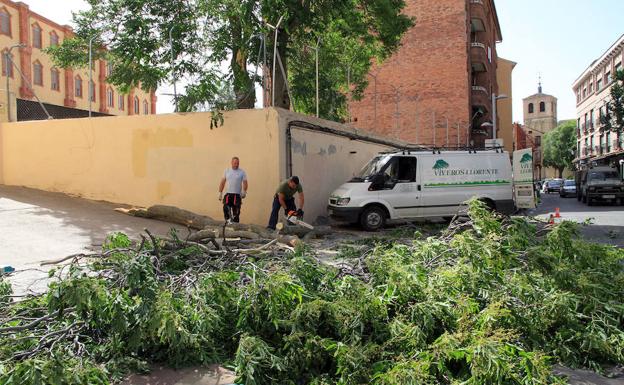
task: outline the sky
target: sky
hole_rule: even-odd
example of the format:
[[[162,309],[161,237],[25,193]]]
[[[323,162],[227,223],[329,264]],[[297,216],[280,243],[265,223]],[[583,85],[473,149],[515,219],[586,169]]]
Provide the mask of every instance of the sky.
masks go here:
[[[542,76],[543,92],[558,97],[558,120],[576,119],[576,98],[572,90],[572,84],[591,63],[605,52],[624,32],[624,23],[621,18],[624,13],[624,0],[495,0],[503,37],[503,41],[497,46],[498,56],[518,63],[513,71],[512,88],[514,109],[513,114],[514,121],[522,122],[522,99],[537,92],[538,74]]]
[[[522,99],[537,92],[538,75],[542,76],[543,92],[558,97],[559,120],[576,118],[575,96],[572,90],[572,83],[591,63],[605,52],[624,32],[624,24],[621,19],[624,14],[624,0],[495,0],[503,37],[503,41],[497,47],[499,56],[518,63],[513,71],[513,121],[522,121]],[[31,9],[61,24],[71,24],[71,12],[88,8],[84,0],[21,0],[29,5]],[[157,92],[159,113],[174,111],[171,101],[172,86],[162,86]]]

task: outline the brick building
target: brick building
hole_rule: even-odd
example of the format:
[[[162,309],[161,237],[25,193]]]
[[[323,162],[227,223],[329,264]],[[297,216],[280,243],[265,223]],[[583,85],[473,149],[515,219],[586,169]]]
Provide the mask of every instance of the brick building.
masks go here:
[[[20,120],[47,119],[47,115],[36,100],[35,95],[39,98],[52,118],[87,117],[90,103],[94,116],[105,115],[156,114],[156,97],[154,92],[145,92],[139,89],[133,89],[126,93],[122,93],[114,86],[106,82],[107,76],[111,68],[105,60],[94,61],[92,76],[89,76],[88,69],[68,69],[56,68],[50,57],[43,50],[49,47],[61,44],[64,39],[73,36],[71,27],[58,24],[30,10],[28,4],[6,0],[0,0],[0,52],[2,56],[2,80],[0,84],[1,116],[7,120],[7,99],[6,78],[9,77],[9,89],[12,102],[10,107],[11,121]],[[6,54],[10,51],[12,64],[6,59]]]
[[[492,103],[499,91],[496,78],[497,62],[496,43],[502,40],[501,30],[493,0],[407,0],[404,13],[415,18],[415,26],[406,33],[398,51],[381,65],[373,67],[369,75],[369,84],[362,100],[350,102],[350,108],[353,124],[357,127],[414,143],[456,146],[470,144],[483,145],[485,139],[492,137]]]
[[[534,177],[539,180],[546,178],[554,178],[558,177],[557,169],[544,167],[543,162],[543,155],[542,140],[544,135],[556,128],[558,124],[557,111],[557,97],[543,93],[543,89],[540,80],[537,93],[523,99],[523,104],[524,126],[526,131],[533,139],[533,149],[534,155],[533,159],[534,173]]]

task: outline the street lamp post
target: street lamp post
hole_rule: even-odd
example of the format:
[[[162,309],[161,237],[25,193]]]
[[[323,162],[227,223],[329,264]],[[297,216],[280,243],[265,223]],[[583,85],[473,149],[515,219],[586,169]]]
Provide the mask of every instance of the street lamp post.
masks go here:
[[[173,30],[176,26],[172,26],[169,31],[169,38],[171,53],[170,63],[172,72],[173,90],[174,94],[175,112],[178,112],[178,105],[177,88],[175,72],[174,67],[175,62],[174,59],[174,50],[172,34]]]
[[[11,46],[5,54],[5,61],[6,81],[7,103],[7,121],[11,122],[11,108],[10,87],[10,74],[12,71],[12,66],[13,66],[11,58],[11,52],[13,48],[23,48],[26,46],[21,43],[16,45]]]

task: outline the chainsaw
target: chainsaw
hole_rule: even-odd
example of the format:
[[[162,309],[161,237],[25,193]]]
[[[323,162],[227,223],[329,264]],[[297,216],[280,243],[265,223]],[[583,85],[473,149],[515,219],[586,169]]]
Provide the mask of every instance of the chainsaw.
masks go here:
[[[292,210],[288,212],[287,217],[287,221],[292,224],[297,225],[313,230],[314,228],[313,226],[303,221],[303,212],[302,210],[298,210],[296,211]]]

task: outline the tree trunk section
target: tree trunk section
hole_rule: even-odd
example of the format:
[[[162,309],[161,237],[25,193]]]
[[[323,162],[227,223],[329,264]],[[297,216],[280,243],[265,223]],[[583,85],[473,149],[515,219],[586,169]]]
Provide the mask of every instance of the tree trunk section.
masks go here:
[[[290,99],[288,93],[287,84],[286,82],[288,73],[287,56],[287,52],[288,34],[284,29],[280,29],[278,36],[278,45],[277,54],[280,58],[284,68],[284,72],[283,74],[278,60],[275,64],[275,79],[273,79],[275,88],[275,102],[274,106],[290,110]]]
[[[232,20],[232,50],[231,67],[233,75],[233,88],[236,100],[236,105],[238,109],[253,109],[255,105],[255,90],[253,86],[253,81],[250,77],[247,70],[247,56],[242,45],[242,32],[237,20]]]

